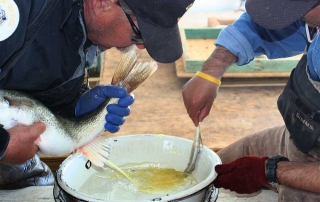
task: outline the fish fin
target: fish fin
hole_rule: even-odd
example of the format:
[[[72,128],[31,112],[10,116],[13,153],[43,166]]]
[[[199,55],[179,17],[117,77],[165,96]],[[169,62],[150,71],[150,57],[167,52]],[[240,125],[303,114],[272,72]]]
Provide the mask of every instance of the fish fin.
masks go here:
[[[113,75],[111,83],[113,85],[115,85],[119,83],[124,80],[134,66],[137,60],[137,55],[133,45],[122,49],[121,50],[122,54],[121,58]]]
[[[87,157],[93,164],[99,167],[103,167],[105,164],[111,168],[121,173],[122,174],[130,181],[136,186],[134,182],[124,171],[114,164],[109,160],[108,159],[110,149],[110,145],[108,142],[108,137],[104,135],[100,136],[90,143],[78,149],[76,152],[80,153]]]
[[[103,167],[104,165],[108,160],[110,148],[110,146],[108,142],[109,138],[105,136],[101,135],[98,137],[93,141],[88,144],[87,144],[82,147],[78,148],[76,152],[80,153],[87,157],[93,164],[99,167]]]
[[[157,64],[155,61],[145,62],[137,62],[137,55],[133,45],[123,49],[123,54],[117,67],[113,75],[113,76],[111,84],[114,85],[121,87],[126,89],[128,93],[130,93],[135,89],[157,70]]]
[[[120,87],[124,86],[127,90],[128,93],[130,93],[134,90],[141,84],[150,76],[157,70],[157,64],[155,61],[151,61],[149,62],[136,62],[131,70],[121,83]]]

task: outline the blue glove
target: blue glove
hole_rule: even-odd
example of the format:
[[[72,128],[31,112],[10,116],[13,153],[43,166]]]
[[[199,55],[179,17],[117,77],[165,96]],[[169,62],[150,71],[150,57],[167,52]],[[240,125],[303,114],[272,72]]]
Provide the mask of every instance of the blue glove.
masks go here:
[[[134,100],[134,95],[128,95],[125,89],[119,87],[108,85],[104,86],[100,85],[91,89],[82,95],[82,96],[78,101],[76,107],[76,116],[79,116],[94,110],[100,105],[108,98],[120,98],[117,104],[109,104],[107,107],[108,114],[106,116],[106,120],[105,129],[110,132],[114,133],[119,131],[120,127],[125,121],[125,116],[128,116],[130,113],[130,108],[129,106],[133,104]]]

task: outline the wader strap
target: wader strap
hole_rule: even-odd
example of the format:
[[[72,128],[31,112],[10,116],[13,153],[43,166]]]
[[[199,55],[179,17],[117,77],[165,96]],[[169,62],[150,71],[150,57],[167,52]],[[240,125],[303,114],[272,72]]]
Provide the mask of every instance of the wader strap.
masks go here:
[[[37,34],[40,29],[45,23],[46,21],[52,13],[54,9],[58,3],[58,0],[46,0],[44,4],[36,18],[29,24],[26,31],[26,35],[24,43],[22,47],[10,57],[10,59],[5,63],[4,64],[1,69],[2,69],[0,76],[0,88],[4,83],[4,79],[3,79],[12,68],[15,64],[20,58],[23,54],[28,46],[35,38]]]

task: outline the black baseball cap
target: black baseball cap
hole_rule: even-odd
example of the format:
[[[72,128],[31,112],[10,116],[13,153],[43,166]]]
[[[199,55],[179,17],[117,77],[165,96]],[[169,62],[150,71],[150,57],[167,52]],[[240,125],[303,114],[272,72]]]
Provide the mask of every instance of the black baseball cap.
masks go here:
[[[250,16],[256,23],[265,28],[274,30],[283,28],[291,24],[300,18],[312,8],[315,4],[319,2],[319,0],[246,0],[246,10]]]
[[[137,18],[138,26],[144,41],[144,44],[149,54],[152,58],[158,62],[165,63],[169,63],[173,62],[177,60],[181,57],[183,52],[180,34],[178,25],[178,21],[193,4],[194,0],[124,0],[124,1]]]

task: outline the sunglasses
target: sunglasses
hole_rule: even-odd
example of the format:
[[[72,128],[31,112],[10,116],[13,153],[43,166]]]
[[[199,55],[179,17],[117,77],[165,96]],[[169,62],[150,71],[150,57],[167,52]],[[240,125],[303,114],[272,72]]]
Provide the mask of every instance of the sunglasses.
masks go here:
[[[130,15],[130,14],[127,13],[123,7],[121,7],[125,14],[131,26],[134,33],[134,36],[132,36],[131,41],[136,44],[143,44],[144,42],[142,37],[141,34],[140,30],[138,28],[134,23]]]

